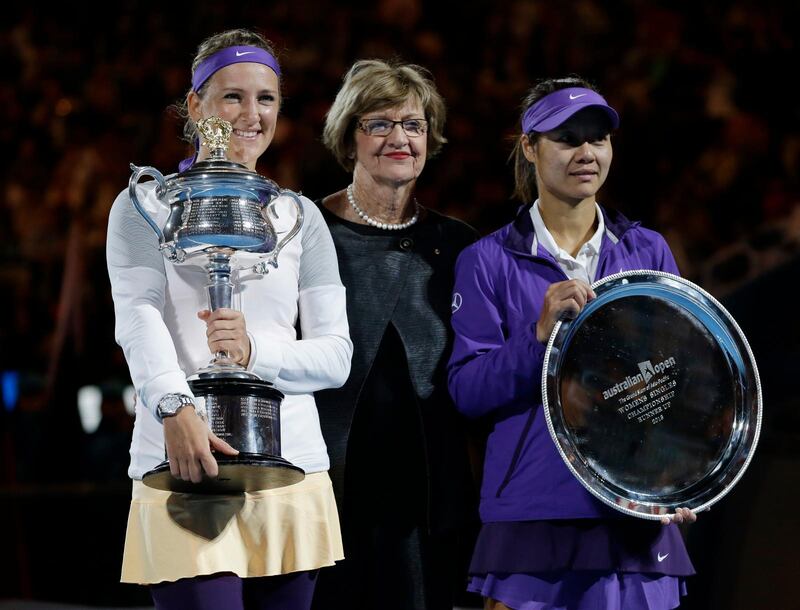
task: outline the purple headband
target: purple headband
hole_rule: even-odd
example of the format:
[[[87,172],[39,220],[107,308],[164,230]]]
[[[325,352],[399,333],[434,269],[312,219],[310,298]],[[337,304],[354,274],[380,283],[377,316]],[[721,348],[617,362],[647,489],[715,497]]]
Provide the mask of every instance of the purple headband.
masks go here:
[[[591,89],[574,87],[557,90],[541,98],[526,110],[522,119],[522,127],[523,133],[537,132],[542,133],[555,129],[580,110],[589,107],[598,107],[604,110],[614,128],[619,127],[619,117],[616,111],[610,107],[604,98],[599,94]]]
[[[229,65],[237,63],[259,63],[269,67],[280,77],[280,67],[275,57],[263,48],[251,46],[232,46],[223,49],[213,54],[201,62],[194,72],[192,78],[192,88],[196,93],[210,77],[217,71]]]

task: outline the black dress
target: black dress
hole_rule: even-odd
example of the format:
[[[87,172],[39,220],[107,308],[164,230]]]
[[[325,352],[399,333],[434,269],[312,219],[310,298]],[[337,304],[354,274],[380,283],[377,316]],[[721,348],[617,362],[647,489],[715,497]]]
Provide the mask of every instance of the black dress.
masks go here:
[[[315,393],[323,433],[331,459],[331,473],[342,523],[346,560],[332,569],[321,570],[314,606],[317,610],[343,608],[451,610],[466,582],[466,566],[477,526],[476,492],[467,455],[466,422],[458,415],[447,391],[445,366],[451,349],[450,309],[455,260],[462,249],[476,240],[477,233],[465,224],[426,209],[417,224],[401,231],[388,231],[343,220],[320,205],[336,245],[340,271],[347,293],[347,310],[354,350],[350,378],[342,388]]]

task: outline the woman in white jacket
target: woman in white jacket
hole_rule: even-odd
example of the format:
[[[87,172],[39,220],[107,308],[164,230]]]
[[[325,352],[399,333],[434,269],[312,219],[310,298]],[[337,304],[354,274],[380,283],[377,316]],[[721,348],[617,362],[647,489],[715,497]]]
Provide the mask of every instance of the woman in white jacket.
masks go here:
[[[149,585],[157,608],[307,608],[310,604],[318,569],[343,557],[336,507],[327,471],[329,464],[312,392],[343,385],[349,373],[352,350],[345,309],[345,295],[330,234],[316,206],[301,197],[305,219],[300,233],[281,251],[278,268],[263,276],[243,270],[235,280],[240,309],[206,310],[205,272],[195,267],[174,265],[163,258],[153,231],[135,209],[125,189],[117,198],[110,213],[107,258],[116,314],[116,339],[124,350],[138,398],[129,473],[134,482],[121,580]],[[233,496],[172,494],[143,486],[141,476],[168,456],[172,475],[195,482],[218,473],[212,450],[233,455],[237,451],[213,434],[199,412],[186,379],[220,350],[285,394],[281,409],[282,456],[306,472],[305,481],[279,489]],[[192,88],[186,97],[187,136],[195,142],[196,120],[217,115],[234,126],[227,157],[252,169],[272,141],[280,105],[280,69],[270,44],[259,35],[243,29],[215,34],[200,45],[192,67]],[[140,202],[161,227],[167,212],[157,201],[153,182],[138,186]],[[294,226],[295,214],[289,201],[278,201],[277,233]],[[181,169],[211,154],[199,144],[197,152]],[[178,398],[185,406],[176,412],[163,406]]]

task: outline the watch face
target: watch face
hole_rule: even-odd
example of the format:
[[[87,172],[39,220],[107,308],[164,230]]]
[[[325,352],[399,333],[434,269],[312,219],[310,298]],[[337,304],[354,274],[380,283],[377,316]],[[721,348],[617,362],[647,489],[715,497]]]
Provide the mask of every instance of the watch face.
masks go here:
[[[159,415],[163,416],[168,415],[174,413],[175,409],[174,397],[166,397],[162,398],[158,405],[158,411]]]
[[[159,402],[158,411],[161,416],[168,416],[176,414],[180,407],[189,403],[182,400],[181,397],[174,395],[167,395]]]

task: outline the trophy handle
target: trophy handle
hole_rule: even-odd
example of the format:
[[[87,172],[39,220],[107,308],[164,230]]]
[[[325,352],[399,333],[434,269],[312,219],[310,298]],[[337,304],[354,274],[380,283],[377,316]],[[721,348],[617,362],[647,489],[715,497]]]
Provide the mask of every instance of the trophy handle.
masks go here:
[[[156,169],[149,166],[139,167],[134,164],[130,164],[130,167],[133,172],[129,180],[129,197],[135,208],[146,221],[154,231],[158,237],[160,250],[165,248],[165,238],[163,232],[158,226],[151,216],[145,210],[138,198],[136,187],[142,176],[149,176],[155,179],[158,184],[156,190],[156,195],[160,203],[166,192],[166,184],[164,176]]]
[[[304,214],[301,201],[298,195],[294,192],[288,189],[281,189],[279,195],[286,195],[292,199],[297,211],[297,218],[296,223],[283,239],[279,240],[267,260],[253,267],[253,270],[258,273],[265,274],[269,271],[267,265],[278,268],[277,258],[279,253],[286,244],[297,235],[301,228],[304,220]],[[274,217],[279,218],[273,207],[276,204],[278,197],[275,197],[267,206],[267,211],[271,213]]]

